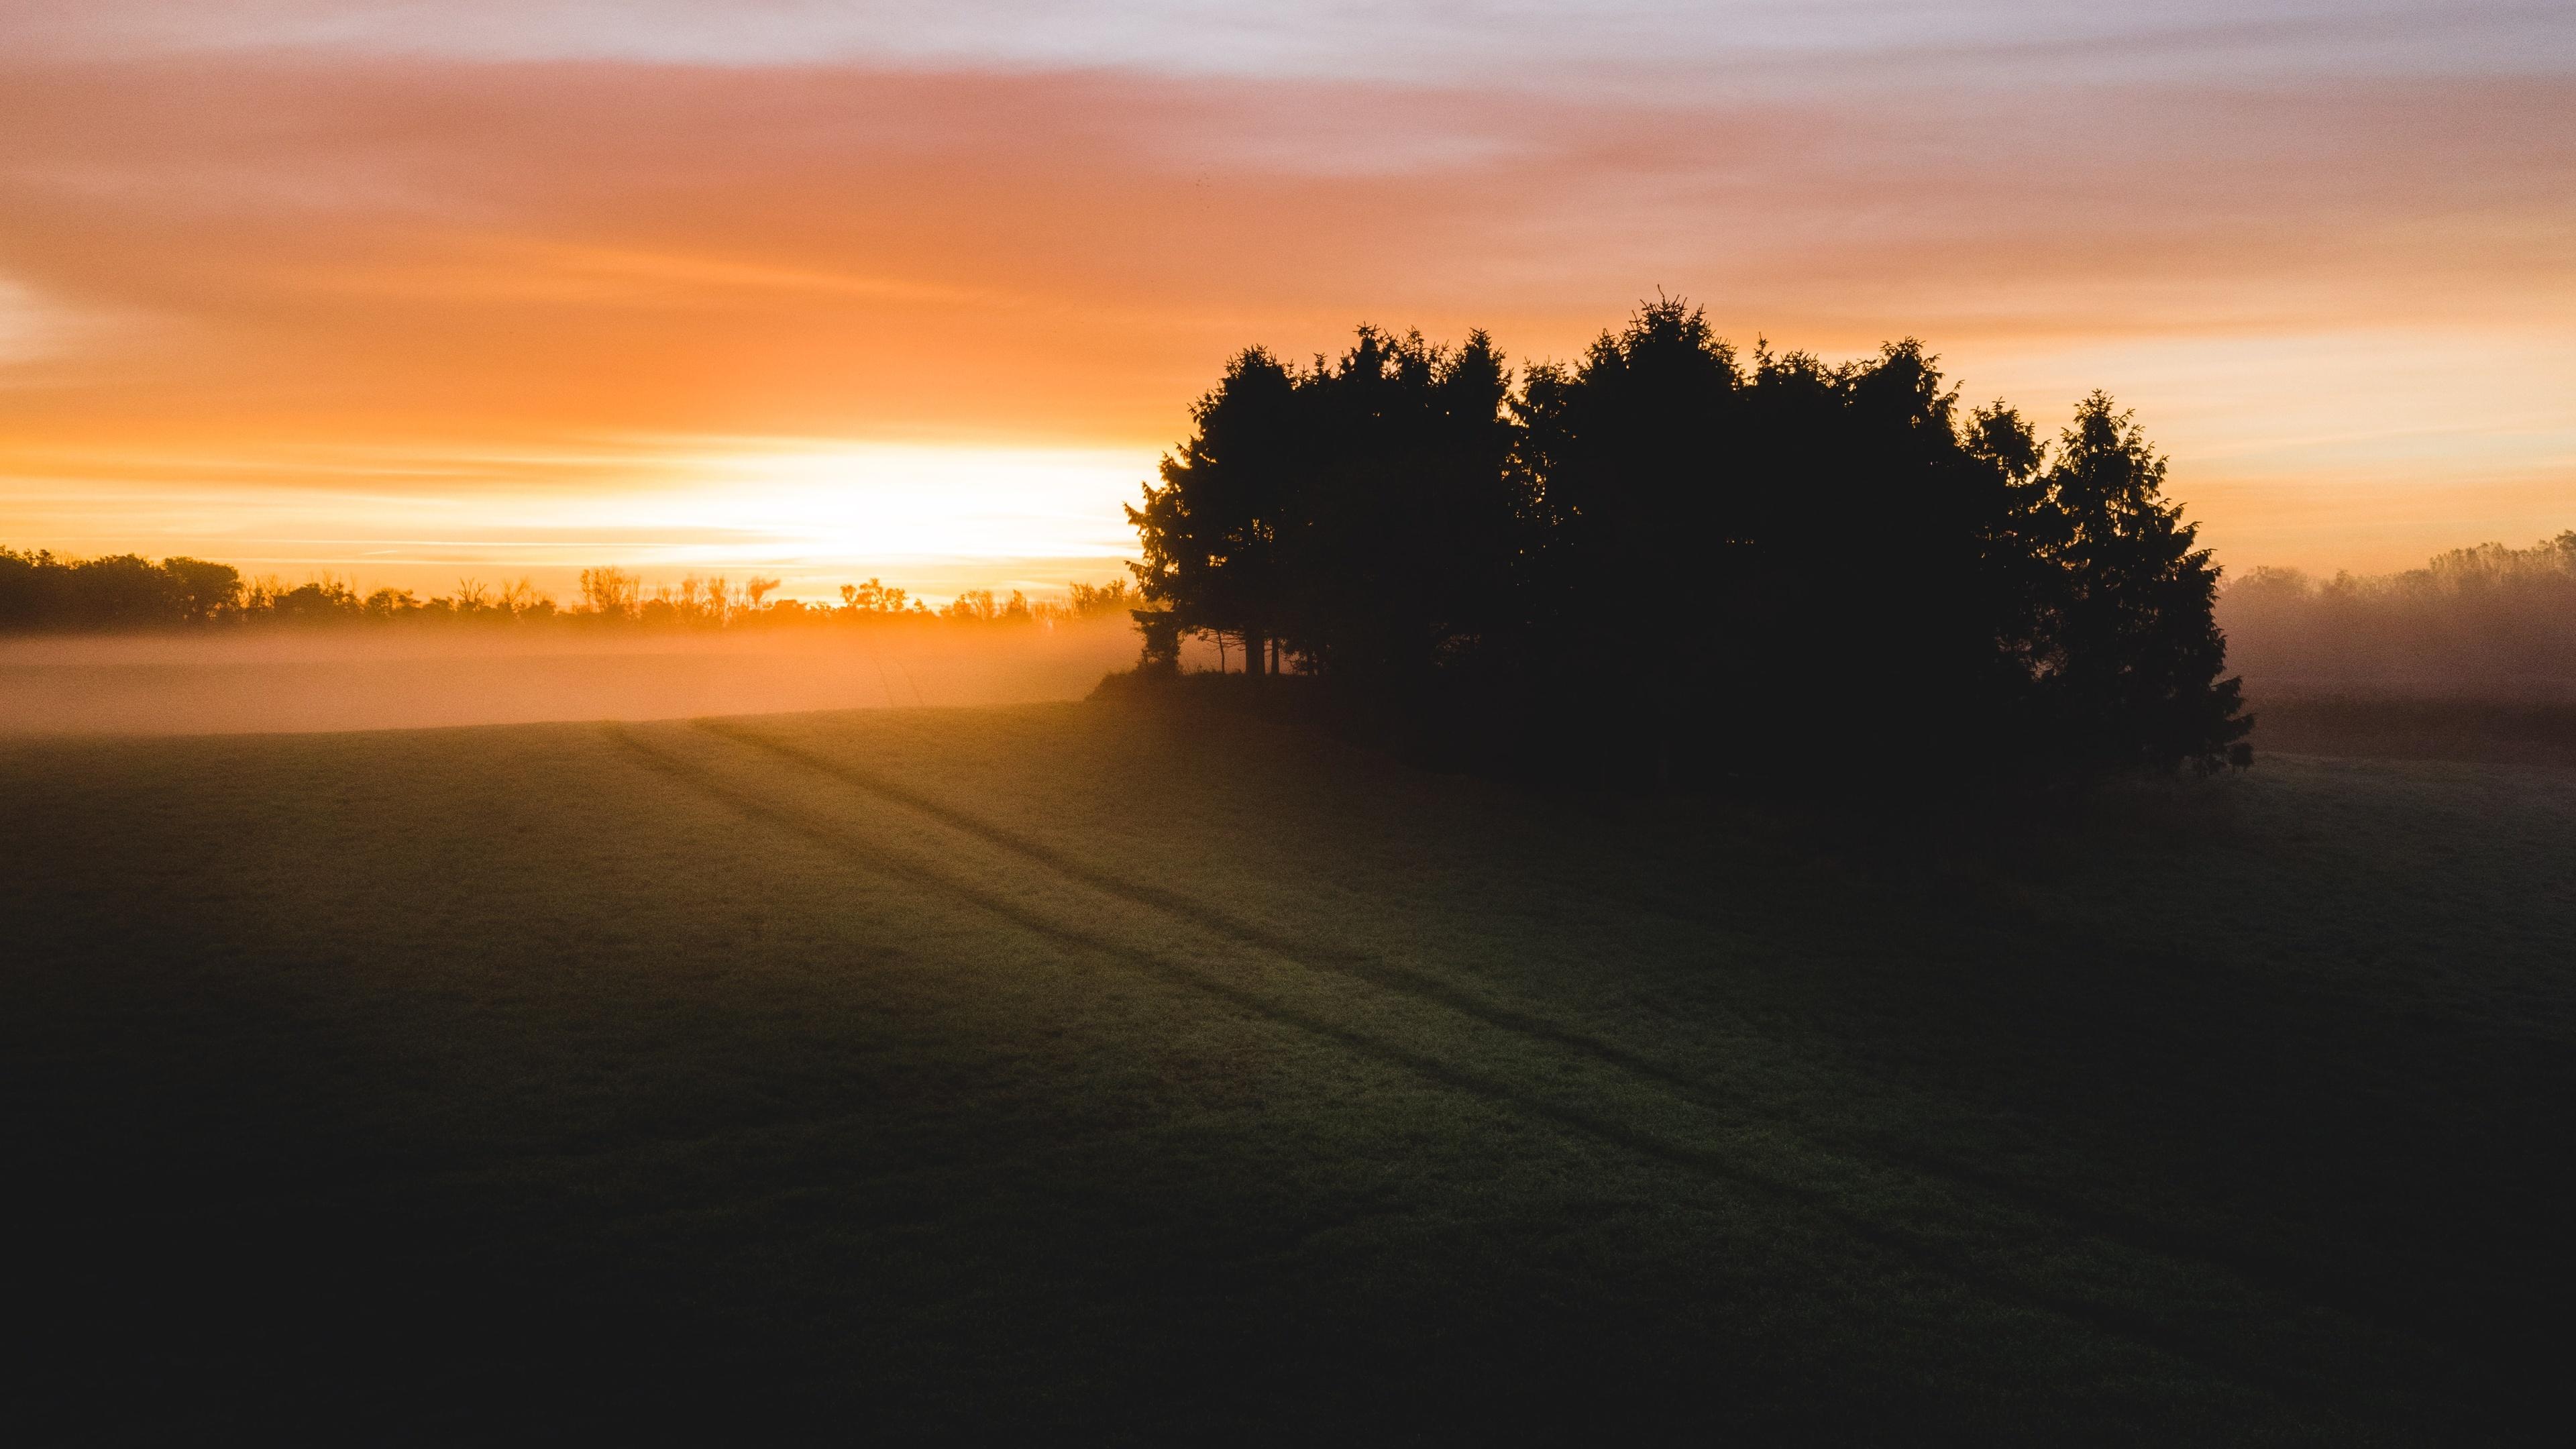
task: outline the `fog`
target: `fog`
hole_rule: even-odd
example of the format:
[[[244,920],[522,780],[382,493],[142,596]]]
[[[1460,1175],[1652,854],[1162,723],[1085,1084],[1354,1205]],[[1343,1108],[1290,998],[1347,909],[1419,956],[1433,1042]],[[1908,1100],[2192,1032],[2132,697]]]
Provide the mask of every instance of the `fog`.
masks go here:
[[[0,733],[176,734],[348,730],[593,719],[642,719],[807,710],[1019,703],[1081,698],[1108,672],[1133,665],[1138,648],[1133,626],[1120,619],[1016,626],[936,623],[699,633],[544,629],[278,629],[224,634],[0,638]]]
[[[2523,549],[2490,544],[2440,555],[2421,569],[2386,576],[2315,579],[2292,570],[2257,569],[2221,594],[2215,616],[2228,636],[2230,669],[2241,673],[2259,712],[2265,697],[2313,696],[2549,702],[2576,702],[2576,532]]]

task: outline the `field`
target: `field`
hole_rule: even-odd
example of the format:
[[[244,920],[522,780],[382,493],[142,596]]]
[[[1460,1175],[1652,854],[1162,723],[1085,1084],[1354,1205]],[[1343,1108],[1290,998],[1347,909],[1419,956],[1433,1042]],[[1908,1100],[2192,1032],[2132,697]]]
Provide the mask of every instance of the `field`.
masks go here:
[[[1191,1439],[1521,1439],[1654,1430],[1816,1440],[2465,1442],[2564,1419],[2576,1110],[2576,770],[2271,756],[2245,777],[2116,793],[2079,818],[2016,826],[1564,797],[1427,774],[1250,723],[1088,704],[331,734],[0,741],[0,1055],[16,1246],[12,1318],[42,1342],[6,1359],[17,1442],[285,1437],[404,1441],[690,1433]]]

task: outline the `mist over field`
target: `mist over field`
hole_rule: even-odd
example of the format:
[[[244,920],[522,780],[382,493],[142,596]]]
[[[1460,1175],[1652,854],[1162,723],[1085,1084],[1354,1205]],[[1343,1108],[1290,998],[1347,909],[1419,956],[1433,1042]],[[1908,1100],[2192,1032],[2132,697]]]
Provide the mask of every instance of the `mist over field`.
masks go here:
[[[327,731],[603,719],[632,720],[804,710],[1030,703],[1080,698],[1107,672],[1134,662],[1135,632],[1123,619],[1055,620],[1025,627],[963,628],[904,623],[862,629],[664,632],[288,629],[225,635],[70,636],[0,639],[0,734],[180,734]]]
[[[2576,704],[2576,531],[2523,547],[2492,543],[2446,551],[2416,569],[2387,575],[2316,578],[2292,569],[2257,568],[2230,584],[2218,599],[2214,616],[2229,640],[2229,665],[2255,694]]]

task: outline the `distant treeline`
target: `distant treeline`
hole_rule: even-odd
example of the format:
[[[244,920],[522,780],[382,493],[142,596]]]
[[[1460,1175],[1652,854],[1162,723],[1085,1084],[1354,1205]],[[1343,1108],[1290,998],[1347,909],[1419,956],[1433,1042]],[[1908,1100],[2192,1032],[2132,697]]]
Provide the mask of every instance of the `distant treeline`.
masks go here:
[[[1240,353],[1194,411],[1194,428],[1129,515],[1140,535],[1146,674],[1175,669],[1182,636],[1212,631],[1258,676],[1286,669],[1311,681],[1273,694],[1324,694],[1441,758],[1503,770],[1692,782],[1802,767],[2002,770],[2078,778],[2108,769],[2242,764],[2248,726],[2211,611],[2219,574],[2162,488],[2166,468],[2127,414],[2097,392],[2052,442],[2002,402],[1963,413],[1930,355],[1911,339],[1846,365],[1758,344],[1748,357],[1714,335],[1700,309],[1664,299],[1598,339],[1577,363],[1512,370],[1483,332],[1454,348],[1364,327],[1341,356],[1293,366],[1256,347]]]
[[[687,577],[678,586],[648,583],[616,567],[586,570],[580,575],[581,600],[565,608],[524,580],[493,586],[464,579],[452,593],[424,599],[409,589],[379,588],[363,594],[346,581],[325,577],[290,586],[274,579],[247,579],[233,566],[183,556],[154,561],[131,554],[78,560],[0,548],[0,631],[172,630],[277,625],[469,623],[479,625],[581,624],[612,627],[708,629],[901,620],[995,623],[1039,622],[1120,614],[1136,602],[1126,582],[1071,585],[1066,602],[1031,601],[1021,592],[968,591],[937,608],[877,579],[841,586],[838,606],[770,598],[781,581],[756,575],[737,589],[722,577]]]
[[[2519,550],[2496,543],[2442,553],[2423,568],[2370,578],[2341,573],[2322,581],[2292,569],[2258,568],[2226,589],[2218,605],[2243,671],[2269,687],[2309,693],[2467,697],[2500,700],[2576,697],[2576,530]]]

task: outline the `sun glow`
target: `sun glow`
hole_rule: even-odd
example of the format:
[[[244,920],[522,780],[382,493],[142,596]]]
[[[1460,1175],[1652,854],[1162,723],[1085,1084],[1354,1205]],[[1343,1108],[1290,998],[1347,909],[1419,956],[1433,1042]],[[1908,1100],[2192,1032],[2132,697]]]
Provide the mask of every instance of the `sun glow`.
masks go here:
[[[2576,31],[2564,6],[2192,0],[2145,15],[2036,3],[1519,7],[1499,26],[1450,5],[1242,9],[1203,5],[858,7],[393,0],[16,0],[0,90],[0,547],[209,556],[292,579],[320,571],[421,589],[524,575],[561,595],[584,566],[775,575],[806,598],[871,572],[932,594],[1109,576],[1132,546],[1119,511],[1236,348],[1258,343],[1298,361],[1341,347],[1358,320],[1455,340],[1482,326],[1518,361],[1571,358],[1654,288],[1703,302],[1725,334],[1846,357],[1916,334],[1978,402],[2005,395],[2049,425],[2095,386],[2135,408],[2227,565],[2388,570],[2481,538],[2523,542],[2568,527],[2576,398],[2576,197],[2564,119],[2576,97]]]
[[[729,444],[729,450],[671,460],[673,475],[698,478],[667,493],[626,500],[619,507],[655,525],[701,529],[739,551],[775,550],[777,557],[843,560],[932,558],[977,559],[1052,556],[1122,557],[1134,547],[1120,511],[1153,470],[1150,453],[1102,450],[827,444],[788,441]]]
[[[841,583],[876,575],[936,600],[971,587],[1046,590],[1119,576],[1134,543],[1120,512],[1155,466],[1150,449],[1060,448],[794,438],[684,437],[517,449],[368,448],[209,456],[62,455],[19,463],[21,480],[0,509],[0,530],[78,554],[198,552],[292,579],[318,573],[401,587],[443,589],[462,577],[523,577],[567,597],[579,569],[607,565],[674,580],[693,573],[781,577],[783,597],[830,598]]]

